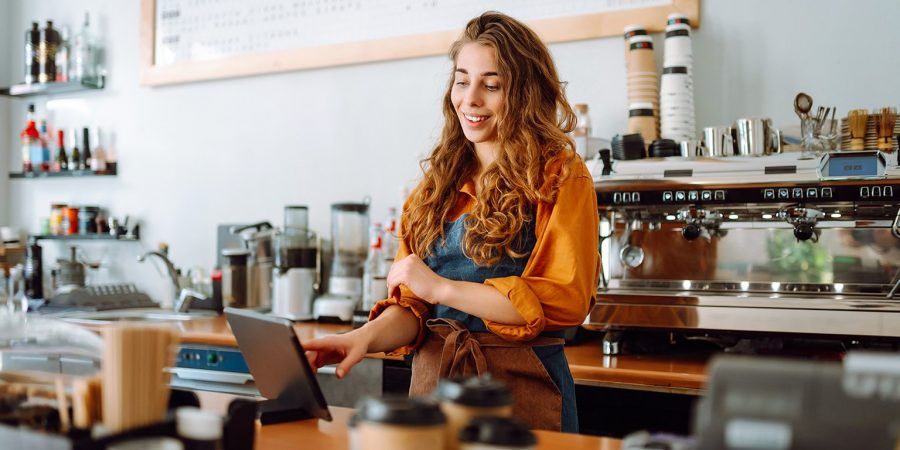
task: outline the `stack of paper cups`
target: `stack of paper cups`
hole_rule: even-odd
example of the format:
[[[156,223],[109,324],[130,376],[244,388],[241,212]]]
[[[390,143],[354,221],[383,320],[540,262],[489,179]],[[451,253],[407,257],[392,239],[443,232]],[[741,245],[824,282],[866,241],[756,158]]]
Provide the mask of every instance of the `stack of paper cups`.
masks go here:
[[[693,59],[690,34],[690,26],[685,23],[675,23],[666,27],[664,66],[660,90],[661,130],[661,137],[678,142],[696,139],[692,75]]]
[[[646,144],[650,144],[658,135],[659,103],[659,79],[657,75],[653,49],[653,42],[651,36],[637,33],[647,32],[638,26],[629,26],[626,30],[628,49],[626,55],[627,82],[629,110],[633,109],[632,105],[643,105],[638,109],[645,110],[640,114],[645,114],[647,109],[651,111],[652,124],[646,124],[646,119],[641,119],[641,130],[646,130],[648,133],[634,129],[629,119],[629,132],[640,132]]]
[[[631,103],[629,107],[628,133],[639,133],[647,146],[658,138],[658,124],[653,103],[647,102]]]
[[[675,12],[677,13],[672,13],[668,15],[667,21],[667,25],[680,24],[690,24],[689,16],[685,14]]]

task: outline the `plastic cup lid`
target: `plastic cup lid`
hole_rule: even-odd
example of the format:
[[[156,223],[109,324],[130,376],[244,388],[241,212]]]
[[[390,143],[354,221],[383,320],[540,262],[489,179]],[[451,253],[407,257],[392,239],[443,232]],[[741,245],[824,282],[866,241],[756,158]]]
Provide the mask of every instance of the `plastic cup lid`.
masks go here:
[[[511,405],[513,399],[506,385],[502,382],[488,377],[471,377],[469,378],[453,378],[441,380],[437,389],[438,397],[443,400],[474,407],[498,407]]]

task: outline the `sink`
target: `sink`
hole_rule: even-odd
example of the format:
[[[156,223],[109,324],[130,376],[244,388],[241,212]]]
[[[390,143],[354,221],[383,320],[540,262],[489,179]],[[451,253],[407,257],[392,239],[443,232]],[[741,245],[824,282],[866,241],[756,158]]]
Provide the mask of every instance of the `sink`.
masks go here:
[[[196,319],[216,317],[217,313],[214,311],[204,311],[176,312],[170,310],[155,308],[137,308],[133,309],[112,310],[92,312],[74,312],[65,314],[57,317],[60,319],[75,323],[94,324],[99,324],[113,322],[182,322]]]

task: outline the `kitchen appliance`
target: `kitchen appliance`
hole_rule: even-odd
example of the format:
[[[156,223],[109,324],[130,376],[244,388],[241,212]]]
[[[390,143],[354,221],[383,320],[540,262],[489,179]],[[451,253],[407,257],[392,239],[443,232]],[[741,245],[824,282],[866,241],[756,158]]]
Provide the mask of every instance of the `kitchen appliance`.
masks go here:
[[[272,272],[274,265],[273,239],[275,231],[269,222],[260,222],[246,226],[232,228],[231,232],[240,236],[250,253],[247,263],[247,298],[246,307],[251,308],[267,309],[271,306],[272,294]]]
[[[603,271],[598,301],[586,321],[586,328],[610,331],[604,350],[611,355],[622,350],[617,332],[625,330],[760,332],[834,336],[851,341],[878,340],[896,341],[900,336],[900,180],[900,169],[889,166],[881,152],[837,152],[812,160],[802,160],[797,152],[756,158],[742,158],[642,161],[615,161],[611,175],[594,175],[601,221],[601,248]]]
[[[250,254],[249,250],[241,248],[229,248],[221,251],[221,255],[225,258],[225,262],[222,268],[222,302],[224,306],[239,308],[243,308],[248,307],[248,286],[247,282],[248,274],[248,269],[247,262]]]
[[[84,264],[77,259],[77,247],[73,246],[70,249],[70,259],[57,259],[57,268],[52,272],[53,276],[53,287],[55,292],[67,292],[73,289],[85,286],[85,269]]]
[[[319,285],[320,263],[319,243],[316,234],[312,231],[300,228],[287,227],[275,238],[276,248],[275,266],[273,273],[273,291],[272,314],[293,320],[308,320],[313,319],[313,304]]]
[[[362,299],[364,265],[367,257],[369,220],[369,202],[367,198],[363,203],[339,203],[331,205],[332,258],[327,293],[315,301],[314,314],[317,319],[326,318],[336,319],[342,322],[348,322],[352,319],[353,311],[359,307]]]

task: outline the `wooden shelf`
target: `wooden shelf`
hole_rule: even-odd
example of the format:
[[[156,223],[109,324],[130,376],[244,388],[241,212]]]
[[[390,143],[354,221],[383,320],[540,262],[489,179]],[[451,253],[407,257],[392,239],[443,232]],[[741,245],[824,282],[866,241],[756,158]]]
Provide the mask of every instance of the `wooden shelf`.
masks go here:
[[[9,179],[30,179],[53,178],[89,177],[109,177],[118,175],[116,170],[109,170],[100,172],[96,172],[89,170],[74,170],[72,171],[50,172],[13,172],[9,174]]]
[[[75,92],[99,90],[104,88],[105,84],[105,77],[61,83],[45,83],[19,84],[7,87],[0,87],[0,95],[15,97],[23,97],[58,94]]]

